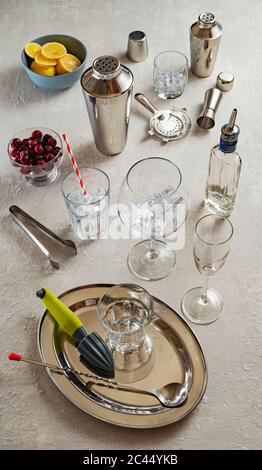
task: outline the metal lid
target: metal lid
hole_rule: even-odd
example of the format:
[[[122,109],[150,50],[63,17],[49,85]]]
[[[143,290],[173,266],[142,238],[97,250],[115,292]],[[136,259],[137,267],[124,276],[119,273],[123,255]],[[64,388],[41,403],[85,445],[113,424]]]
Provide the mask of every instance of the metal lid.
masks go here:
[[[210,28],[216,24],[216,19],[214,14],[209,12],[203,12],[199,15],[198,19],[198,23],[200,27],[206,28]]]
[[[148,47],[146,34],[142,31],[134,31],[129,34],[128,40],[127,55],[127,56],[130,60],[136,62],[140,62],[144,60],[148,57]]]
[[[193,23],[190,28],[191,34],[199,39],[206,40],[206,39],[211,40],[218,38],[221,36],[223,29],[220,23],[216,19],[214,14],[209,12],[202,12],[199,16],[197,22]]]
[[[106,55],[107,56],[102,56],[96,59],[93,63],[93,70],[99,78],[110,79],[108,78],[113,78],[119,74],[120,72],[120,63],[118,59],[112,56]]]
[[[133,74],[126,66],[122,65],[116,57],[108,55],[104,55],[96,59],[93,63],[92,67],[88,68],[83,74],[81,78],[81,85],[84,91],[85,92],[94,97],[108,98],[122,95],[126,91],[133,85]]]
[[[220,90],[224,92],[230,91],[232,89],[234,81],[234,75],[230,72],[225,72],[222,72],[217,76],[216,87]]]

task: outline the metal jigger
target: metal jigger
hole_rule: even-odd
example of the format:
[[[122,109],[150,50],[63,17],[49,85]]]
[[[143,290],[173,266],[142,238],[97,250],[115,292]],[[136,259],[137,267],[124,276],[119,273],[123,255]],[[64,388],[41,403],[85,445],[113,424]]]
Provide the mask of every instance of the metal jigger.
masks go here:
[[[215,114],[223,94],[222,93],[221,91],[216,88],[211,88],[206,91],[205,96],[203,108],[201,113],[197,120],[197,125],[203,129],[210,129],[214,127],[215,125]]]
[[[147,38],[145,33],[141,31],[134,31],[129,34],[128,40],[127,55],[127,56],[131,61],[136,62],[141,62],[147,59],[148,55],[148,49]]]

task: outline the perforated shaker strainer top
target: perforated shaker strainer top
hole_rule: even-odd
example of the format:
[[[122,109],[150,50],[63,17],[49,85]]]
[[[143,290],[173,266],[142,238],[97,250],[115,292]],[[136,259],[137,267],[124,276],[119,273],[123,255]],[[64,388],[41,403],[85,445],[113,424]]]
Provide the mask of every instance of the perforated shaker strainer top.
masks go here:
[[[120,63],[118,59],[112,56],[101,56],[94,61],[93,66],[93,70],[100,76],[104,76],[111,77],[116,75],[120,70]]]
[[[199,15],[198,20],[201,26],[205,28],[211,28],[216,23],[216,19],[214,14],[209,12],[204,12]]]

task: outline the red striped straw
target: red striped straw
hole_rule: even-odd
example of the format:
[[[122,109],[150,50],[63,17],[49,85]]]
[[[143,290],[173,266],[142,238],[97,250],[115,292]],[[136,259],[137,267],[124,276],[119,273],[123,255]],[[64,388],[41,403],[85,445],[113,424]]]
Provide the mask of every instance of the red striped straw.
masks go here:
[[[88,195],[84,182],[78,167],[75,156],[74,156],[70,145],[67,137],[66,133],[62,133],[62,137],[66,145],[67,151],[70,158],[70,160],[74,170],[77,177],[84,197],[87,197]]]

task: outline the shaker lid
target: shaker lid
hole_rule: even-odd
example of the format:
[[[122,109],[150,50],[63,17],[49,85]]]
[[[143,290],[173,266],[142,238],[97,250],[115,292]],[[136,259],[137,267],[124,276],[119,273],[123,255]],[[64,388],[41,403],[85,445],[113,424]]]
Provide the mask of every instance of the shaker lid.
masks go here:
[[[202,40],[219,38],[221,36],[223,29],[220,23],[216,19],[215,14],[208,12],[202,12],[198,17],[198,21],[191,25],[190,32],[191,30],[192,35],[199,39],[204,39]]]
[[[118,59],[112,56],[107,55],[97,58],[93,63],[93,70],[99,78],[110,79],[108,78],[113,78],[119,74],[120,70],[120,63]]]
[[[216,24],[216,19],[214,14],[209,12],[203,12],[199,15],[198,19],[198,23],[200,27],[206,28],[210,28]]]
[[[116,57],[109,55],[103,55],[94,60],[93,65],[84,72],[81,78],[81,84],[84,91],[95,97],[107,98],[121,95],[131,87],[133,83],[133,74],[126,66],[122,65]]]
[[[234,81],[234,75],[230,72],[225,72],[227,71],[223,72],[219,72],[221,73],[217,76],[216,87],[220,90],[224,92],[230,91],[232,89]]]
[[[148,55],[148,47],[146,34],[142,31],[132,31],[129,35],[128,39],[127,56],[131,61],[136,62],[140,62],[147,59]]]

